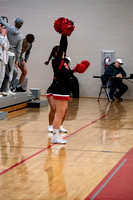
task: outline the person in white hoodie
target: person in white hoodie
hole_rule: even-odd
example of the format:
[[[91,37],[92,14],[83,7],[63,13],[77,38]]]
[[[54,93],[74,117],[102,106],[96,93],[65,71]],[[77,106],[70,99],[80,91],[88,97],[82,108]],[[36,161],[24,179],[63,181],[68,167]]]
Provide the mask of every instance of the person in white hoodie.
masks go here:
[[[8,55],[9,43],[7,37],[7,29],[5,29],[5,28],[1,23],[0,26],[0,88],[1,90],[1,86],[5,76],[5,72],[6,66],[8,62]],[[0,91],[0,97],[4,97],[3,96]]]
[[[14,26],[13,26],[9,24],[1,17],[0,19],[0,23],[3,24],[8,31],[7,33],[7,37],[10,44],[9,51],[9,57],[8,64],[6,68],[6,75],[5,77],[2,85],[3,95],[15,95],[15,93],[10,90],[11,80],[12,82],[14,66],[15,66],[17,71],[18,69],[18,60],[20,56],[22,47],[23,38],[22,34],[21,34],[19,29],[21,28],[23,24],[23,20],[21,18],[17,18],[15,21]]]

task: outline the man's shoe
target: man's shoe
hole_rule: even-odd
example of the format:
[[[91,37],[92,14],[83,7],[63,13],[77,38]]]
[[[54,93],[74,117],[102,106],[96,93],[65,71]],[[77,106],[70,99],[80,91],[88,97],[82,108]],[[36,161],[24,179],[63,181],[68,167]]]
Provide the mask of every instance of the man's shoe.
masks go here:
[[[113,95],[119,100],[117,101],[122,102],[123,100],[121,97],[116,94]]]
[[[21,87],[23,86],[20,86],[16,88],[16,92],[26,92],[26,90]]]
[[[13,87],[9,89],[13,92],[17,91],[16,90],[16,88],[13,88]]]
[[[16,93],[12,92],[10,89],[6,92],[10,95],[16,95]]]
[[[11,94],[7,94],[9,93],[3,91],[2,94],[4,96],[9,96]]]
[[[66,133],[68,131],[62,127],[64,126],[60,126],[59,131],[63,133]]]
[[[9,89],[7,92],[2,92],[2,95],[5,96],[13,95],[13,96],[17,94],[13,92]]]
[[[65,140],[60,137],[53,136],[51,140],[51,143],[60,144],[66,144],[67,142],[67,140]]]
[[[112,99],[110,99],[109,102],[114,102],[115,101],[114,98]]]
[[[49,125],[48,128],[48,132],[53,132],[53,125]]]
[[[124,100],[121,98],[119,98],[118,101],[121,102]]]

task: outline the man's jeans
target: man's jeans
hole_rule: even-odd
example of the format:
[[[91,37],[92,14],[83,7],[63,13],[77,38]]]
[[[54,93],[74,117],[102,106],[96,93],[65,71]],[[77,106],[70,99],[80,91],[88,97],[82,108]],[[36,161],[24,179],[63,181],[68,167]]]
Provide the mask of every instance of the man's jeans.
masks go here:
[[[110,94],[110,99],[113,99],[115,93],[116,92],[116,96],[115,94],[115,96],[118,98],[119,98],[128,90],[128,86],[123,83],[122,80],[112,80],[114,81],[110,81],[110,91],[109,96]],[[118,89],[118,91],[117,92],[115,91]]]

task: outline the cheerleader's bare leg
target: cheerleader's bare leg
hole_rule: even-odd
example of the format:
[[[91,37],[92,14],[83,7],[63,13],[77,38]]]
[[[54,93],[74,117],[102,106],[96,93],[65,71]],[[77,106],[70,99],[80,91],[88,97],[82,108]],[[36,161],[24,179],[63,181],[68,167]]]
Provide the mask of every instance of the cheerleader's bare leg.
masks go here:
[[[66,111],[68,107],[68,101],[66,100],[57,100],[56,98],[55,102],[56,110],[55,117],[53,123],[53,136],[51,140],[52,143],[59,143],[63,144],[67,143],[67,141],[63,139],[59,136],[59,129],[61,125],[63,118],[65,115]]]
[[[52,96],[51,95],[48,99],[48,102],[50,106],[49,117],[49,123],[48,130],[49,132],[53,132],[53,123],[55,115],[56,110],[55,103],[56,100],[52,98],[54,97]],[[67,110],[66,111],[62,119],[62,122],[60,126],[59,131],[65,133],[67,132],[67,130],[63,128],[62,124],[63,124],[66,114]]]
[[[56,110],[55,105],[55,99],[54,101],[53,96],[51,96],[48,98],[48,101],[50,108],[48,119],[49,117],[49,123],[48,130],[49,132],[53,132],[53,123],[55,115]]]

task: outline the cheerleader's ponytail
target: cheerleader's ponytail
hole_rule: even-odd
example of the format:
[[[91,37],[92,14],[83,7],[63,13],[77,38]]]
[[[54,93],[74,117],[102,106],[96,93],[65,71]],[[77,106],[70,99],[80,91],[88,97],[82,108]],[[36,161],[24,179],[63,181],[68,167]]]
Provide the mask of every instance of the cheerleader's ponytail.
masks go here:
[[[55,46],[52,50],[50,56],[49,55],[48,61],[47,61],[43,64],[48,65],[50,61],[52,58],[53,56],[55,58],[57,56],[60,46]]]

